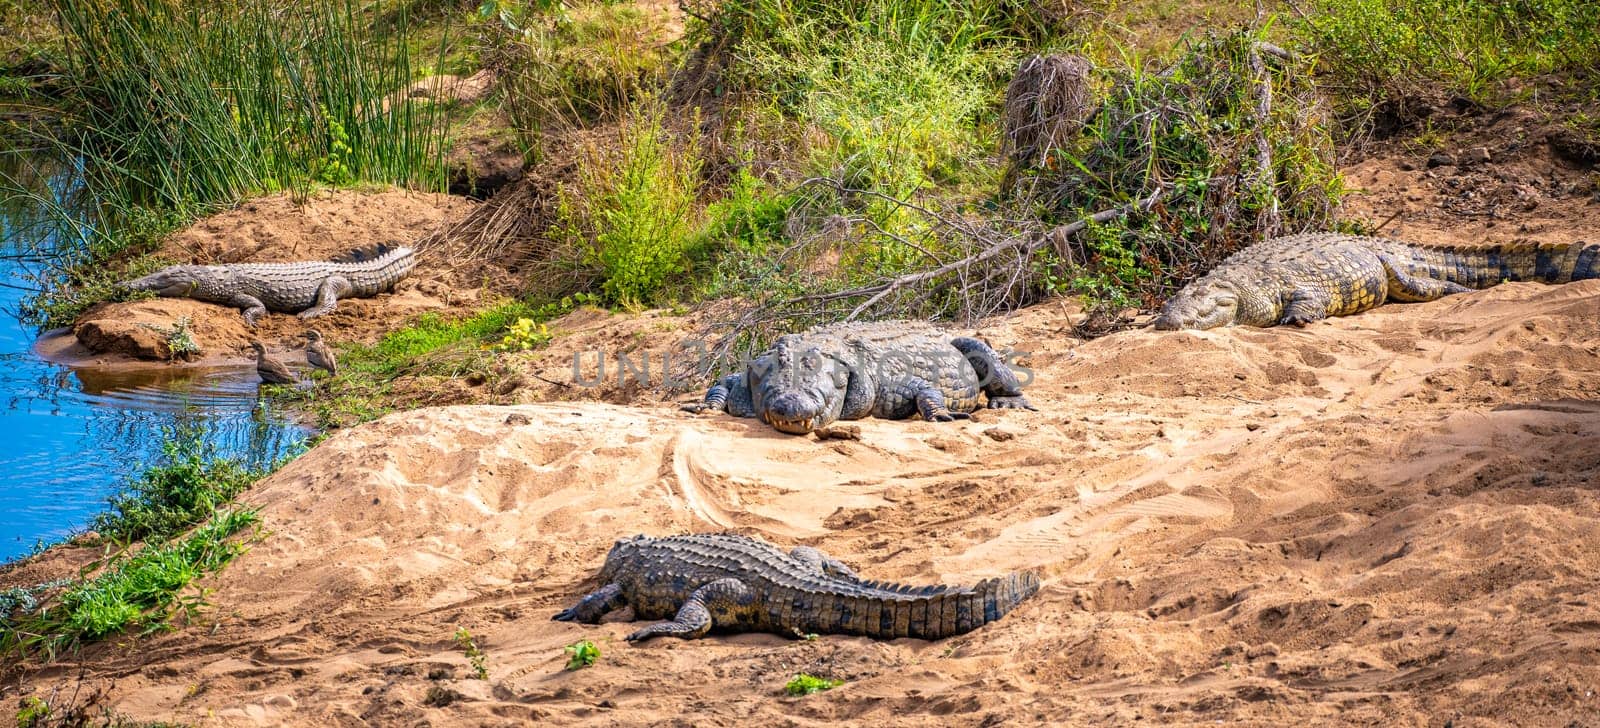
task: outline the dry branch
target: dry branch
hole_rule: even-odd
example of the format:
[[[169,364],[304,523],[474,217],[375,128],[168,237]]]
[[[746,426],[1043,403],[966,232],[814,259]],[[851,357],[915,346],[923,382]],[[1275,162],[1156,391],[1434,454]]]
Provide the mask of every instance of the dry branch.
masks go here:
[[[1009,252],[1019,253],[1023,257],[1029,256],[1047,244],[1064,250],[1066,238],[1082,230],[1090,224],[1102,224],[1136,211],[1149,210],[1166,191],[1159,188],[1146,197],[1119,207],[1099,212],[1074,222],[1034,235],[1011,236],[989,245],[976,253],[936,267],[895,277],[875,284],[839,291],[807,295],[785,301],[778,306],[786,307],[812,302],[821,302],[868,297],[845,316],[845,320],[854,320],[889,295],[905,287],[934,280],[949,275],[959,273]],[[898,204],[921,211],[949,227],[966,227],[924,208],[905,201],[893,200]],[[840,187],[843,193],[872,195],[887,199],[893,198],[878,192]]]

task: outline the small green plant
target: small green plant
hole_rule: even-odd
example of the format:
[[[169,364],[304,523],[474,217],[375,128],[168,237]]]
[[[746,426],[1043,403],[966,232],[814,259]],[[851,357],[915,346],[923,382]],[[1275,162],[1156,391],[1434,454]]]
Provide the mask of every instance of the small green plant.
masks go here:
[[[592,666],[601,656],[600,650],[592,641],[584,640],[565,647],[565,653],[569,656],[565,669],[569,671],[573,671]]]
[[[51,715],[50,704],[36,696],[28,696],[21,701],[21,706],[16,713],[15,717],[18,728],[33,728],[47,724]]]
[[[542,347],[551,342],[552,336],[544,323],[536,323],[533,318],[522,317],[510,326],[501,341],[493,347],[495,351],[508,352],[519,352]]]
[[[454,634],[454,640],[468,658],[473,670],[475,679],[485,680],[489,677],[486,666],[486,656],[478,646],[473,635],[464,627],[459,627]]]
[[[785,690],[789,695],[798,696],[809,695],[818,692],[829,690],[844,684],[845,680],[821,678],[810,674],[802,673],[795,675],[785,686]]]
[[[169,328],[141,322],[140,326],[158,333],[164,337],[167,348],[167,360],[187,360],[199,355],[201,350],[190,329],[191,321],[188,316],[179,316]]]
[[[355,176],[346,161],[351,158],[354,150],[350,145],[350,137],[343,124],[336,118],[329,115],[325,106],[319,106],[328,127],[328,153],[315,164],[315,178],[322,183],[337,187],[349,185],[355,181]]]

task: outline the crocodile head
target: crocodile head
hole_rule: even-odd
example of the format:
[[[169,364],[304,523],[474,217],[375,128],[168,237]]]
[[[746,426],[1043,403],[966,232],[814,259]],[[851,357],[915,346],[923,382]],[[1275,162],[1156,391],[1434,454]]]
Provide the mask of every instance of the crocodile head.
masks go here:
[[[814,346],[802,346],[790,337],[782,337],[768,357],[760,359],[766,371],[759,373],[759,384],[751,390],[757,415],[774,428],[784,433],[804,435],[835,422],[843,408],[849,383],[849,368],[846,363]]]
[[[149,291],[163,297],[190,297],[201,288],[201,281],[205,274],[205,266],[173,266],[121,284],[125,288],[137,291]]]
[[[1237,320],[1240,303],[1240,294],[1232,283],[1225,281],[1199,281],[1182,290],[1167,301],[1160,315],[1154,320],[1153,325],[1157,330],[1208,329],[1231,324]]]

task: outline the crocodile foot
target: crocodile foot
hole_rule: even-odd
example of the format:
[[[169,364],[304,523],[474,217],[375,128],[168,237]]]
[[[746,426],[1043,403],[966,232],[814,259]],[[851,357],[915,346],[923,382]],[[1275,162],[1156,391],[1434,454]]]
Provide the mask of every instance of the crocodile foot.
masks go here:
[[[987,398],[987,407],[991,409],[1023,409],[1033,411],[1038,411],[1023,395],[1016,395],[1014,396],[999,396]]]

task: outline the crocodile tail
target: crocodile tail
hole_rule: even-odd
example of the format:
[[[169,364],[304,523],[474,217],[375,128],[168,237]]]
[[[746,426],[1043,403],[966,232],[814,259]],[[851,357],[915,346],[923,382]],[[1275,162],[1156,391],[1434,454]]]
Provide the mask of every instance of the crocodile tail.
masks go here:
[[[999,619],[1009,612],[1024,600],[1034,595],[1040,589],[1040,580],[1037,574],[1031,571],[1023,571],[985,580],[975,586],[974,590],[982,595],[982,623],[989,623]]]
[[[1425,246],[1424,250],[1434,253],[1438,259],[1430,262],[1437,266],[1439,275],[1432,276],[1468,287],[1480,289],[1506,282],[1539,282],[1556,284],[1589,279],[1600,278],[1600,243],[1547,243],[1518,242],[1483,246]]]

